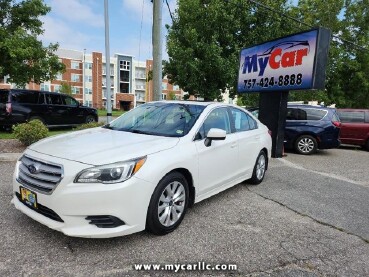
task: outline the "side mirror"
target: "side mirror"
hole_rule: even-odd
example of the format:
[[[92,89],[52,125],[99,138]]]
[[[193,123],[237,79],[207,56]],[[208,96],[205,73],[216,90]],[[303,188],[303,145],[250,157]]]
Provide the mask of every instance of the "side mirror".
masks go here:
[[[226,131],[221,129],[215,128],[211,128],[208,132],[208,133],[204,142],[206,147],[212,146],[211,145],[212,141],[215,140],[225,140],[226,136]]]

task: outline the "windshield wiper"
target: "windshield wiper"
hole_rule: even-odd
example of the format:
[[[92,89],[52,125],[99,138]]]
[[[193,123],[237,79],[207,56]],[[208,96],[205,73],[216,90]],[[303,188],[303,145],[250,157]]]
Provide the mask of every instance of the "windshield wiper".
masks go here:
[[[105,124],[107,125],[103,125],[102,128],[111,129],[109,130],[114,130],[114,127],[110,126],[110,124]]]
[[[151,134],[148,132],[136,129],[132,129],[134,130],[126,130],[133,133],[142,134]]]

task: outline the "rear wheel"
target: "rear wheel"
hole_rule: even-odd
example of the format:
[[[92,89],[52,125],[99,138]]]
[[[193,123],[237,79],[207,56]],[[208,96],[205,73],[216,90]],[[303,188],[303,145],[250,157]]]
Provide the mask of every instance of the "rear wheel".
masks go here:
[[[309,155],[315,153],[317,149],[317,142],[315,138],[309,135],[302,135],[296,140],[295,145],[295,149],[297,153],[305,155]]]
[[[265,152],[263,151],[262,150],[259,154],[254,167],[253,171],[252,178],[248,180],[249,183],[254,184],[259,184],[263,181],[265,174],[267,166],[267,156]]]
[[[86,116],[86,123],[89,123],[96,122],[95,117],[91,115],[87,115],[89,116]]]
[[[365,147],[366,150],[369,151],[369,138],[366,142]]]
[[[29,121],[35,120],[39,120],[40,121],[45,125],[46,125],[44,119],[38,116],[33,116],[29,118]]]
[[[189,191],[188,184],[184,176],[177,172],[173,172],[164,177],[159,183],[154,192],[151,198],[147,214],[146,229],[152,233],[158,235],[164,235],[173,231],[179,226],[186,212],[189,200]]]

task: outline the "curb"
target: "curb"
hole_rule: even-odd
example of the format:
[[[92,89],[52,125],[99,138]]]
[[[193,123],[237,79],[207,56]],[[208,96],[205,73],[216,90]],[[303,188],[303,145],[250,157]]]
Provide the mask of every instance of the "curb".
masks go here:
[[[0,162],[14,162],[16,161],[21,157],[22,153],[1,153],[0,156]]]

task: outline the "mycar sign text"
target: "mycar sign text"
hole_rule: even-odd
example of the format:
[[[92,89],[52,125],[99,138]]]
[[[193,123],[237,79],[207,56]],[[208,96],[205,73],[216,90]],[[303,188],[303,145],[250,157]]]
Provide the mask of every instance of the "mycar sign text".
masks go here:
[[[325,69],[327,61],[330,36],[330,31],[326,29],[320,28],[278,39],[248,48],[242,50],[240,54],[240,58],[238,84],[238,93],[248,92],[281,91],[315,89],[324,89]]]

